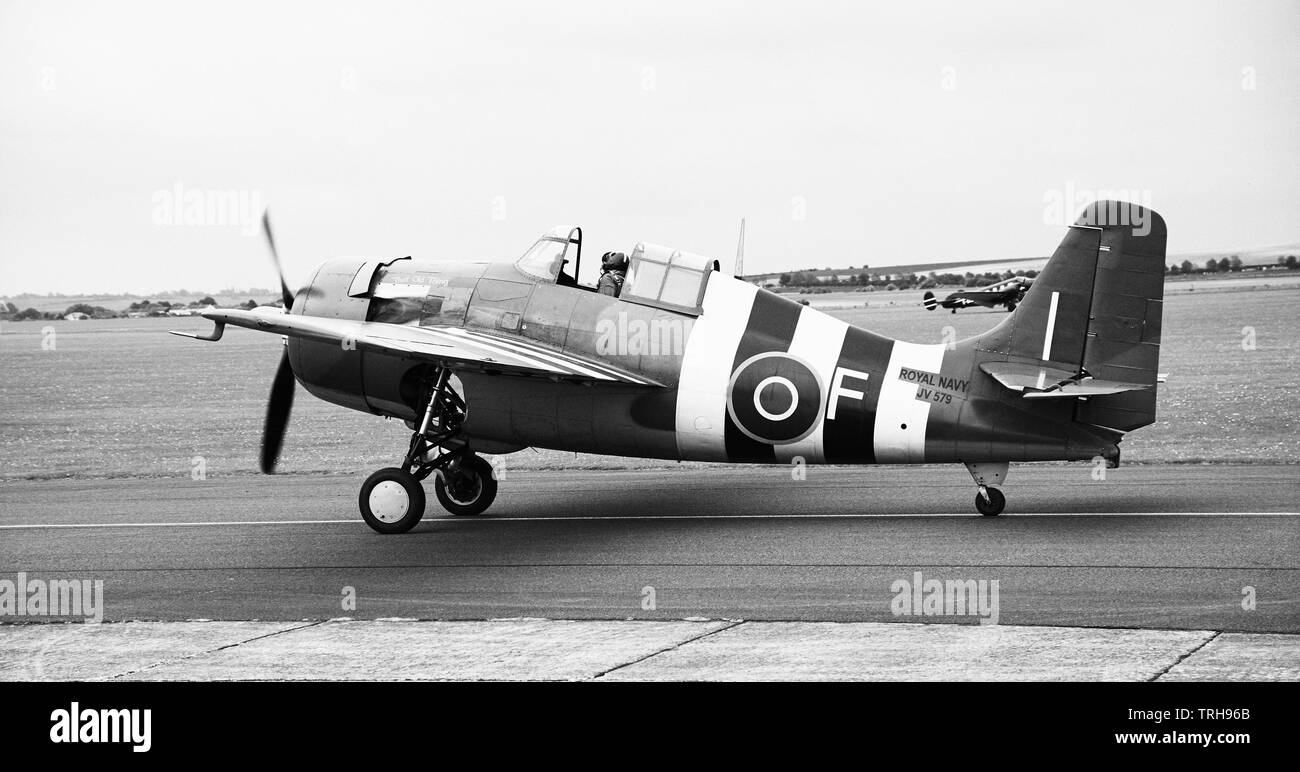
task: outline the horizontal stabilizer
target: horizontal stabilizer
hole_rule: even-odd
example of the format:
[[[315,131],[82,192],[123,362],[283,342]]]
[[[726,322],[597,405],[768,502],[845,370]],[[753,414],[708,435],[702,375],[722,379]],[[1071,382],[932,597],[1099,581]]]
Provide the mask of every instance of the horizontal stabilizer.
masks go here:
[[[1071,398],[1112,394],[1149,389],[1147,384],[1100,380],[1068,370],[1025,363],[1003,362],[987,362],[980,365],[980,369],[991,376],[1006,388],[1020,392],[1025,399]]]
[[[1025,391],[1022,396],[1026,399],[1063,398],[1108,395],[1150,389],[1147,385],[1112,381],[1105,381],[1089,378],[1085,378],[1078,382],[1071,382],[1061,385],[1054,390],[1046,391]]]

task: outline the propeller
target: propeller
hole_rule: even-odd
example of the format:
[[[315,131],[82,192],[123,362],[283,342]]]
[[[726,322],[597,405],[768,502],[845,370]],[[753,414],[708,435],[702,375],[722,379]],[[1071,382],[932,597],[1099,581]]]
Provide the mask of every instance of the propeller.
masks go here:
[[[287,346],[282,355],[273,383],[268,402],[260,459],[261,471],[266,474],[273,474],[277,463],[292,406],[295,389],[295,379],[289,360]]]
[[[294,297],[290,291],[286,282],[284,273],[273,238],[269,217],[269,209],[264,211],[262,222],[263,232],[268,245],[273,262],[279,276],[282,292],[282,298],[284,306],[287,311],[292,309]]]
[[[295,379],[286,345],[283,351],[269,397],[263,435],[260,460],[261,471],[266,474],[274,473],[291,411],[295,388]],[[268,209],[262,217],[263,232],[281,283],[283,301],[286,312],[292,308],[294,298],[288,287],[272,234]]]

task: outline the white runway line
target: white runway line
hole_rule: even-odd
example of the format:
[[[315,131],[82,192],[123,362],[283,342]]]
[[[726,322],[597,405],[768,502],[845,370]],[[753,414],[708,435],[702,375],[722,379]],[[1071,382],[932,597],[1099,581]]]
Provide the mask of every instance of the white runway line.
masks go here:
[[[473,522],[524,522],[609,521],[646,521],[769,520],[865,519],[888,518],[980,518],[975,512],[963,513],[907,513],[813,514],[733,515],[555,516],[523,517],[436,517],[424,522],[468,523]],[[318,520],[205,521],[193,522],[69,523],[25,524],[0,525],[0,530],[29,530],[97,528],[210,527],[298,525],[354,524],[363,523],[361,519],[324,519]],[[1036,517],[1066,518],[1071,517],[1104,517],[1111,518],[1163,516],[1172,517],[1299,517],[1300,512],[1184,512],[1058,513],[1048,512],[1003,514],[1001,518]]]
[[[354,523],[363,523],[362,519],[346,520],[333,519],[335,520],[279,520],[257,521],[211,521],[189,522],[145,522],[123,523],[86,523],[18,524],[0,525],[0,529],[18,530],[23,529],[36,529],[115,528],[176,527],[201,527],[279,525],[304,525]]]

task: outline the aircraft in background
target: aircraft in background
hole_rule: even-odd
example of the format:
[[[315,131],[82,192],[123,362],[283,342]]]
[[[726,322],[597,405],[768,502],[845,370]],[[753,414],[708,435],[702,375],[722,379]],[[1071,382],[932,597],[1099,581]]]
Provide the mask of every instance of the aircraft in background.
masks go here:
[[[1017,276],[984,287],[957,291],[952,293],[942,300],[937,300],[932,292],[928,291],[923,294],[923,303],[928,311],[933,311],[937,307],[950,308],[954,314],[958,308],[977,306],[992,308],[1001,305],[1006,306],[1008,313],[1014,310],[1034,281],[1026,277]]]
[[[953,344],[914,344],[879,335],[722,273],[713,259],[641,242],[630,251],[626,279],[615,297],[582,282],[582,229],[553,228],[515,261],[432,262],[397,259],[342,258],[324,262],[295,294],[280,273],[284,310],[208,309],[201,313],[216,326],[200,340],[217,341],[229,324],[286,337],[268,404],[261,457],[263,472],[275,470],[297,382],[322,400],[366,413],[403,420],[413,433],[400,463],[369,475],[357,500],[364,521],[381,534],[408,532],[425,514],[424,480],[431,476],[439,503],[456,516],[485,512],[498,492],[493,465],[479,454],[505,454],[531,447],[645,458],[764,464],[965,464],[977,488],[975,506],[985,516],[999,515],[1006,504],[1000,486],[1011,462],[1100,460],[1117,467],[1124,434],[1154,422],[1165,267],[1166,226],[1158,215],[1126,202],[1096,202],[1081,214],[1014,312],[989,331]],[[262,226],[278,271],[280,264],[266,217]]]

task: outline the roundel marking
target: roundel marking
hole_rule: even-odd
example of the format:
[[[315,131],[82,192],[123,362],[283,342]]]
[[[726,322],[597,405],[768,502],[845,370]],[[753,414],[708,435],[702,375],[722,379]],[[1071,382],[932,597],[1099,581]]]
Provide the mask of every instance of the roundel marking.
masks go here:
[[[727,390],[727,411],[732,420],[744,434],[757,441],[773,445],[793,443],[805,438],[814,430],[821,415],[823,396],[822,384],[816,372],[802,360],[784,352],[768,352],[753,356],[740,364],[732,374]]]
[[[786,377],[774,375],[763,379],[754,390],[753,399],[755,408],[764,419],[775,422],[780,422],[790,417],[798,407],[798,393],[796,385]],[[768,385],[779,384],[788,391],[788,406],[779,414],[768,411],[763,404],[764,391]]]

